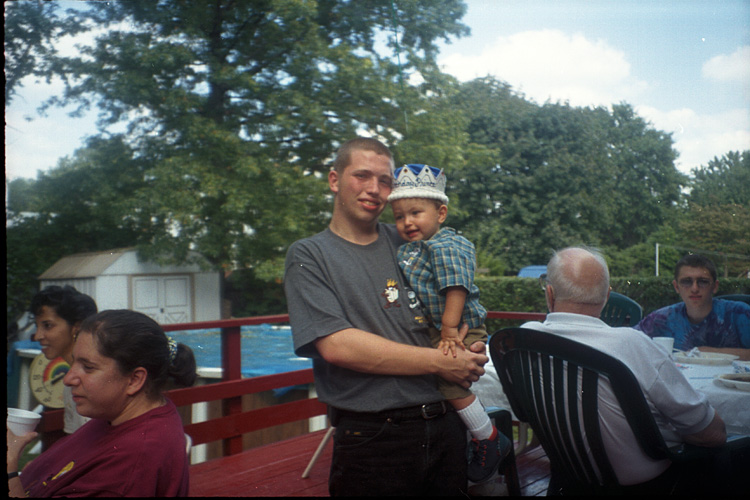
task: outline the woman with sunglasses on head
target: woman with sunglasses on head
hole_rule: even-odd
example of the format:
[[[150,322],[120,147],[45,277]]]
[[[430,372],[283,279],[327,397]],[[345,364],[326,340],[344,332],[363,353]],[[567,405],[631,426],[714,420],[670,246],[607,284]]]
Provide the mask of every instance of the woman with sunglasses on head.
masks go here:
[[[18,461],[23,449],[38,433],[31,432],[19,437],[7,430],[9,487],[10,496],[186,496],[188,492],[188,459],[182,422],[174,404],[162,395],[171,379],[178,386],[191,386],[196,378],[195,358],[189,347],[174,343],[154,320],[140,313],[127,310],[110,310],[90,317],[82,323],[72,354],[73,362],[63,382],[70,387],[78,412],[92,419],[73,434],[62,439],[27,465],[22,474],[17,471]]]
[[[738,355],[742,360],[750,360],[750,305],[741,302],[725,300],[714,296],[719,287],[715,265],[706,257],[695,254],[688,254],[676,264],[673,283],[673,287],[683,300],[682,302],[656,310],[642,319],[636,327],[651,337],[665,336],[674,338],[674,348],[681,350],[689,350],[697,347],[702,352],[715,352]]]

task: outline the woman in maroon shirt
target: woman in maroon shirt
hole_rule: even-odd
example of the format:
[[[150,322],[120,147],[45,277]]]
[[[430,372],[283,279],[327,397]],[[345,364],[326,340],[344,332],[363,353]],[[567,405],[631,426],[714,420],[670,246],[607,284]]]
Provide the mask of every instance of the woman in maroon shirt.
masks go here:
[[[188,493],[188,460],[185,451],[185,436],[180,418],[173,403],[163,396],[162,392],[171,378],[180,386],[190,386],[195,380],[195,359],[190,349],[169,339],[156,322],[143,314],[127,310],[103,311],[84,321],[73,351],[73,363],[63,382],[72,389],[73,399],[80,414],[93,419],[73,434],[61,440],[26,466],[22,474],[17,475],[18,459],[23,449],[38,433],[32,432],[19,437],[7,430],[8,452],[9,491],[11,496],[184,496]]]

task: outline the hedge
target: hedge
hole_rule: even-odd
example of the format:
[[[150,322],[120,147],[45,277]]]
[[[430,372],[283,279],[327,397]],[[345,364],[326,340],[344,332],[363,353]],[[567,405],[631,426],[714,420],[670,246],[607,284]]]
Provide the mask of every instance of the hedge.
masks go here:
[[[475,281],[480,290],[480,301],[488,311],[548,312],[543,290],[538,279],[532,278],[502,277],[477,277]],[[658,277],[611,278],[612,289],[633,299],[642,306],[645,315],[657,309],[681,301],[680,297],[674,290],[671,276],[662,276]],[[750,294],[750,279],[742,278],[720,278],[717,296],[727,294]],[[517,326],[523,322],[515,321],[489,320],[487,329],[492,332],[499,328],[510,326]]]
[[[547,308],[543,290],[538,280],[533,278],[503,277],[490,277],[478,276],[475,281],[480,290],[480,301],[488,311],[546,312]],[[236,272],[227,281],[228,289],[225,293],[225,298],[231,301],[233,318],[286,312],[286,304],[282,284],[262,282],[253,278],[252,274]],[[679,301],[679,297],[672,287],[672,278],[668,277],[611,278],[612,289],[637,301],[644,308],[644,314]],[[750,294],[750,279],[742,278],[720,278],[720,287],[717,295],[728,294]],[[505,326],[517,326],[523,322],[490,320],[487,325],[490,332]]]

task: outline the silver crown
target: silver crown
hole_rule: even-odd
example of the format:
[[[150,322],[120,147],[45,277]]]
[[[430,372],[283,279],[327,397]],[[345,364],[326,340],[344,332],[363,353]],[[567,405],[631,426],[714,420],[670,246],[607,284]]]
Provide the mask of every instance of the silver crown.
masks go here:
[[[394,189],[388,198],[389,202],[399,199],[406,198],[425,198],[438,200],[445,204],[448,204],[448,198],[445,194],[447,180],[443,170],[424,164],[409,164],[395,170],[395,185]]]

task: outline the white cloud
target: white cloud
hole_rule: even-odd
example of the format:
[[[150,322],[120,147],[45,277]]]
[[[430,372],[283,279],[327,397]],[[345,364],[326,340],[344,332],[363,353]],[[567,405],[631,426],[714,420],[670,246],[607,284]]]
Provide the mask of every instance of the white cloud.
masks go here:
[[[636,104],[643,101],[647,90],[651,90],[646,82],[631,74],[631,67],[624,52],[612,47],[602,40],[591,41],[580,34],[570,35],[558,30],[535,30],[500,37],[473,55],[455,54],[440,58],[442,69],[463,81],[490,75],[506,82],[538,103],[548,101],[567,101],[574,106],[607,106],[624,101],[633,104],[637,113],[652,123],[656,129],[672,133],[675,148],[680,155],[676,162],[677,169],[686,173],[730,151],[745,150],[750,146],[750,116],[746,109],[737,109],[701,115],[689,107],[667,110]],[[726,82],[750,82],[750,47],[744,47],[731,54],[714,57],[703,66],[703,77]]]
[[[651,107],[640,106],[635,109],[638,114],[651,122],[655,128],[673,133],[674,147],[681,153],[675,164],[682,173],[688,173],[694,168],[705,165],[715,157],[720,157],[729,152],[747,150],[750,145],[750,117],[745,109],[736,109],[714,114],[699,114],[688,107],[664,112]]]
[[[35,178],[38,171],[47,171],[56,166],[59,159],[72,153],[83,145],[85,137],[96,132],[96,113],[90,112],[81,118],[71,118],[67,114],[75,108],[70,107],[64,108],[53,107],[47,110],[46,116],[39,116],[35,108],[54,94],[60,95],[63,89],[62,82],[56,79],[49,84],[45,82],[35,82],[33,77],[27,77],[10,105],[6,109],[5,146],[5,170],[6,178],[13,179],[18,177]]]
[[[591,41],[580,34],[570,35],[558,30],[538,30],[517,33],[513,35],[499,37],[476,55],[455,54],[439,59],[445,71],[464,81],[490,75],[508,83],[538,103],[548,101],[568,101],[575,106],[606,106],[623,101],[632,101],[646,89],[646,83],[631,76],[631,68],[623,52],[611,47],[603,40]]]
[[[727,55],[723,54],[713,57],[705,63],[702,68],[702,76],[707,79],[722,82],[740,82],[746,85],[750,82],[750,46],[744,46],[739,48],[731,54]]]

